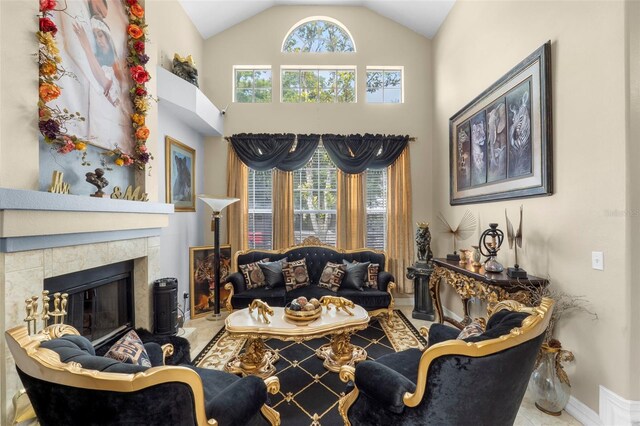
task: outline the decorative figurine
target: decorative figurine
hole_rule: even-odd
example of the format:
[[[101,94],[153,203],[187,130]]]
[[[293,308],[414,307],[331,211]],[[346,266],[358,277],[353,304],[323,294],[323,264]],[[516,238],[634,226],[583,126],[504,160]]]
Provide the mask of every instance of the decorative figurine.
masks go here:
[[[499,250],[504,238],[504,234],[501,230],[497,229],[498,225],[497,223],[490,223],[489,228],[483,232],[480,238],[479,243],[481,253],[489,259],[485,263],[485,270],[488,272],[502,272],[504,268],[496,259],[497,252]]]
[[[507,215],[507,212],[505,208],[505,216],[507,227],[507,236],[510,250],[513,247],[515,255],[515,259],[514,268],[507,268],[507,275],[512,278],[527,278],[527,272],[519,267],[518,260],[518,248],[522,248],[522,239],[523,207],[521,204],[520,209],[520,220],[517,232],[515,232],[512,224]]]
[[[69,184],[63,181],[63,177],[64,173],[59,171],[54,171],[52,175],[52,182],[48,191],[48,192],[62,194],[69,194],[70,186]]]
[[[136,186],[134,190],[130,184],[123,195],[122,191],[121,193],[121,188],[119,186],[115,186],[113,192],[110,197],[112,199],[121,199],[135,201],[140,201],[144,202],[148,201],[148,194],[141,191],[141,186]]]
[[[104,177],[104,170],[100,168],[96,168],[94,172],[90,172],[86,173],[86,181],[90,183],[95,186],[96,186],[97,190],[94,194],[91,194],[92,197],[97,197],[101,198],[106,194],[101,190],[109,184],[108,180]]]
[[[480,268],[482,265],[480,262],[481,258],[481,255],[479,245],[474,245],[472,246],[473,250],[472,257],[473,262],[472,263],[472,267],[476,268]]]
[[[455,231],[453,228],[447,221],[441,213],[438,214],[438,218],[440,222],[440,227],[442,232],[452,234],[453,240],[453,254],[447,254],[446,260],[459,261],[460,257],[456,251],[457,242],[467,240],[473,233],[476,226],[476,220],[473,214],[467,209]]]
[[[174,56],[173,63],[172,62],[173,67],[172,72],[179,77],[188,82],[198,87],[198,72],[195,67],[195,63],[191,55],[188,55],[185,59],[176,53]]]
[[[429,228],[429,223],[425,222],[418,222],[417,227],[415,239],[417,247],[418,253],[418,263],[426,263],[430,262],[433,257],[430,245],[431,241],[431,234]]]

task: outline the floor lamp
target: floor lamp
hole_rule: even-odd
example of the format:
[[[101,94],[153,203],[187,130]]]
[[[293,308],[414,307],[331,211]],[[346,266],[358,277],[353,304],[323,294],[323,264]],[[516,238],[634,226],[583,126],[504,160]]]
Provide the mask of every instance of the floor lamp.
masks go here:
[[[212,210],[211,229],[214,233],[214,266],[213,270],[214,274],[214,280],[216,287],[214,293],[214,313],[206,318],[209,320],[217,321],[221,318],[220,309],[220,291],[221,287],[220,278],[220,259],[219,224],[222,210],[229,205],[238,201],[238,198],[223,197],[205,194],[201,194],[197,197],[210,206]]]

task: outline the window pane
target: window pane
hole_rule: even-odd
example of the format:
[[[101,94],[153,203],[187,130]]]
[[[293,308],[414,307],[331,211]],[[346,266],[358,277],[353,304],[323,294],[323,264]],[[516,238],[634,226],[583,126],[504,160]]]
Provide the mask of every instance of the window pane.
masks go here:
[[[253,71],[249,70],[236,70],[236,88],[253,88]]]
[[[262,103],[271,102],[271,90],[269,89],[256,89],[255,92],[255,102],[258,103]]]
[[[387,189],[386,168],[379,170],[367,170],[366,177],[366,246],[372,248],[383,250],[386,244],[386,222],[387,200]]]
[[[401,101],[401,89],[385,89],[384,92],[384,102],[387,103],[400,103]]]
[[[369,103],[382,103],[383,101],[383,90],[384,89],[380,88],[372,91],[367,90],[366,97],[366,101]]]
[[[300,73],[296,70],[297,71],[283,71],[282,84],[283,90],[287,89],[291,89],[300,87],[299,77]]]
[[[316,102],[318,97],[319,86],[318,75],[318,70],[306,70],[301,72],[301,82],[302,88],[301,92],[302,100],[305,102]]]
[[[248,187],[249,221],[248,225],[249,247],[268,249],[272,248],[272,175],[271,171],[264,171],[260,172],[250,169],[249,174]]]
[[[283,52],[351,52],[355,51],[353,42],[347,32],[339,26],[331,22],[320,20],[307,22],[302,24],[291,31],[286,40],[283,47]]]
[[[255,88],[266,88],[271,89],[271,70],[255,70],[254,73]]]
[[[236,91],[236,102],[243,103],[248,103],[253,102],[253,89],[239,89],[237,90]]]
[[[338,102],[355,102],[355,72],[351,71],[337,71],[337,82]]]
[[[394,88],[399,89],[401,86],[401,72],[399,71],[385,71],[384,76],[384,87],[387,88]]]
[[[299,102],[300,98],[298,89],[294,89],[290,90],[283,90],[283,99],[282,97],[283,102],[288,102],[295,103]]]
[[[367,71],[367,91],[374,91],[382,88],[383,84],[383,71]]]
[[[283,102],[322,102],[326,103],[337,102],[355,102],[355,70],[319,70],[303,69],[301,70],[287,70],[283,71],[282,80],[282,96]],[[295,95],[294,89],[300,88]]]

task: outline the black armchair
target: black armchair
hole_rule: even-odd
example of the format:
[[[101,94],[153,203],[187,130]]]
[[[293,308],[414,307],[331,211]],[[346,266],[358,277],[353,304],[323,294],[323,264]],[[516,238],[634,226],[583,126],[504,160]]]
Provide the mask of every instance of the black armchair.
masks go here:
[[[498,303],[493,310],[485,331],[482,335],[461,340],[455,340],[460,330],[435,323],[428,332],[430,346],[423,352],[413,349],[383,356],[374,361],[363,361],[354,368],[346,366],[340,370],[340,379],[349,383],[347,393],[339,402],[339,411],[346,425],[376,425],[391,424],[414,425],[487,425],[496,426],[513,424],[521,403],[553,309],[553,300],[544,297],[539,307],[528,308],[518,302],[508,301]]]
[[[89,341],[68,325],[51,325],[40,333],[30,336],[25,325],[6,331],[6,341],[15,361],[19,376],[40,423],[44,425],[102,425],[125,424],[148,425],[238,425],[279,424],[279,413],[266,405],[268,391],[274,394],[279,391],[279,380],[275,377],[263,380],[253,376],[241,378],[230,373],[187,366],[163,366],[164,357],[170,350],[169,346],[161,347],[154,343],[144,344],[154,367],[146,367],[123,363],[109,358],[96,356]]]

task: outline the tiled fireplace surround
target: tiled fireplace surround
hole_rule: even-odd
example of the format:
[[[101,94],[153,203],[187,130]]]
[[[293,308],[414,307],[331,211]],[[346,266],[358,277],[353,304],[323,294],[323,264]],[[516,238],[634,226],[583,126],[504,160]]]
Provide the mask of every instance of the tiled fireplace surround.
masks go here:
[[[173,210],[172,206],[152,203],[122,202],[118,200],[86,200],[76,196],[71,205],[42,207],[48,200],[61,200],[50,198],[55,194],[39,193],[32,191],[13,191],[0,188],[0,304],[5,310],[0,317],[3,331],[24,323],[26,298],[36,294],[41,297],[44,279],[128,260],[134,260],[134,273],[135,327],[152,328],[152,282],[160,277],[160,228],[168,224],[168,216]],[[12,357],[2,336],[0,352],[3,361],[0,365],[0,412],[0,424],[8,423],[12,414],[11,398],[21,386]],[[28,215],[42,215],[37,221],[47,220],[47,216],[64,217],[74,225],[65,229],[60,234],[60,229],[44,230],[36,226],[29,226]],[[37,211],[22,200],[11,202],[10,197],[18,192],[33,195],[45,203],[38,203]],[[73,244],[74,240],[84,244]]]

